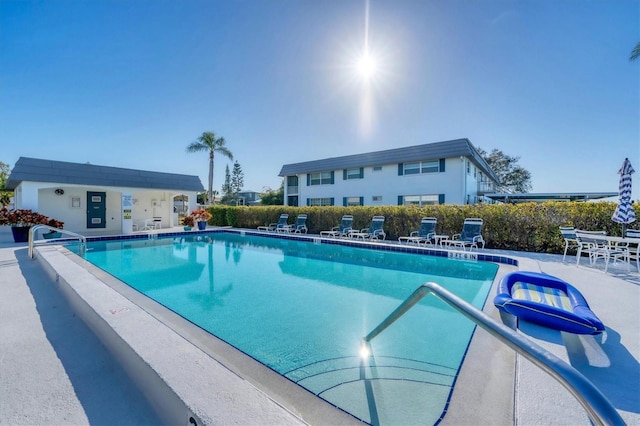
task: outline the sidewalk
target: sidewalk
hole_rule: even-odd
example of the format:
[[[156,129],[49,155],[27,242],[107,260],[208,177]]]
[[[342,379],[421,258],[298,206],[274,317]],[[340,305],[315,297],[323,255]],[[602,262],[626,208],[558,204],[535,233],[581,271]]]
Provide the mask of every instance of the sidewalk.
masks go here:
[[[10,228],[0,226],[0,424],[7,425],[34,424],[83,424],[138,425],[161,423],[156,415],[137,388],[81,319],[77,318],[63,297],[37,264],[27,257],[27,243],[13,243]]]

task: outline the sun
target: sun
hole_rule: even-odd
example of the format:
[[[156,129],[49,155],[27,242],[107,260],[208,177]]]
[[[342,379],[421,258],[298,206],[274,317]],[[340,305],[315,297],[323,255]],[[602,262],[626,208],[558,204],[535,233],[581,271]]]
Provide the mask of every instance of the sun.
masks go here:
[[[377,70],[377,64],[375,58],[367,52],[365,52],[358,58],[357,63],[357,70],[361,77],[367,80],[372,78],[375,74]]]

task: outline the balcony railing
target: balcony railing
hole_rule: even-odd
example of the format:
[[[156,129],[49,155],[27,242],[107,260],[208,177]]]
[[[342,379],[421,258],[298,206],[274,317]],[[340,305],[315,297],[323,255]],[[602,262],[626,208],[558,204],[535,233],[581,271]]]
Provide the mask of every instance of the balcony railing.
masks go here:
[[[490,181],[479,181],[477,191],[478,195],[483,195],[487,193],[491,193],[496,192],[497,188],[494,182]]]

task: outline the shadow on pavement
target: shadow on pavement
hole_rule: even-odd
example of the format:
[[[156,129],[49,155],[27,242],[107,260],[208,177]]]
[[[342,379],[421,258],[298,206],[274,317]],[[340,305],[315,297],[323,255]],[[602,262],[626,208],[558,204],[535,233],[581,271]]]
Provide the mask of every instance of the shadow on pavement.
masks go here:
[[[20,270],[35,301],[38,315],[47,338],[60,361],[86,414],[90,424],[123,425],[159,424],[161,422],[142,394],[98,339],[83,321],[77,317],[55,284],[49,279],[36,262],[28,259],[26,248],[15,251]]]

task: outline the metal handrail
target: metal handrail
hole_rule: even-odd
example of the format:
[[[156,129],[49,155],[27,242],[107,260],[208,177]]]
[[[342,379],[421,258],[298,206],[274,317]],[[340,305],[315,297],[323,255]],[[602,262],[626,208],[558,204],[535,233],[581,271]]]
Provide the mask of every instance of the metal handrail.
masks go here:
[[[86,238],[82,235],[66,230],[57,228],[47,225],[43,224],[39,224],[31,227],[29,231],[28,244],[28,254],[29,258],[34,258],[34,254],[33,249],[35,241],[34,242],[35,231],[42,229],[46,229],[52,231],[57,232],[68,235],[73,238],[77,238],[80,242],[80,246],[79,250],[82,253],[86,247]],[[61,239],[59,238],[55,238],[57,239],[47,240],[48,242],[54,240]]]
[[[418,287],[408,298],[363,339],[363,345],[368,345],[370,341],[392,324],[430,292],[437,296],[492,335],[556,379],[573,395],[586,411],[593,424],[600,425],[625,425],[624,421],[612,404],[598,388],[576,369],[550,352],[509,328],[493,319],[467,302],[433,282],[427,282]]]

